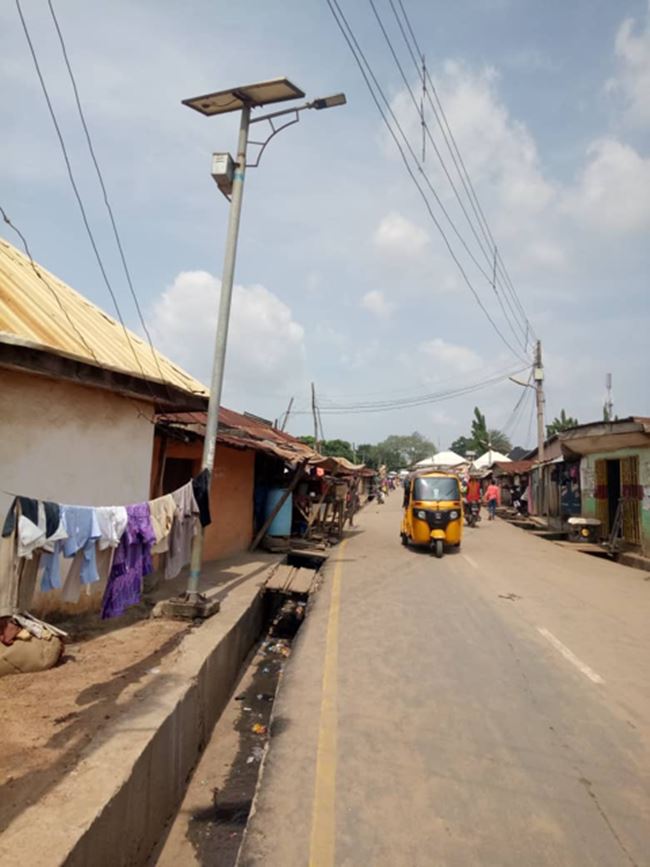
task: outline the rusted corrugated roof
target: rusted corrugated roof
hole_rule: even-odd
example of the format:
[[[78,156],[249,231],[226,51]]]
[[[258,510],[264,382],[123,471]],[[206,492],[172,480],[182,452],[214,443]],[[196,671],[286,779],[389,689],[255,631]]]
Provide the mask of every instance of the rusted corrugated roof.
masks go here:
[[[27,257],[5,240],[0,237],[0,342],[30,347],[82,361],[87,364],[157,382],[165,382],[192,394],[208,395],[205,386],[155,350],[133,332],[124,329],[121,324],[38,264],[34,268]]]
[[[247,448],[272,454],[288,462],[318,460],[322,458],[310,447],[289,434],[278,430],[227,408],[221,407],[219,413],[219,423],[218,442],[237,448]],[[183,412],[157,415],[157,420],[161,425],[191,430],[203,437],[208,414],[199,412]]]
[[[219,414],[218,442],[236,448],[247,448],[272,454],[288,462],[308,461],[312,466],[318,466],[335,474],[354,475],[360,473],[364,475],[369,473],[363,465],[355,465],[341,457],[324,457],[306,444],[289,434],[264,424],[255,419],[221,406]],[[180,429],[189,430],[201,436],[205,433],[207,414],[199,412],[163,413],[156,417],[160,425]]]
[[[529,472],[534,462],[531,460],[522,460],[518,461],[498,462],[493,466],[502,472],[511,475],[516,475]]]

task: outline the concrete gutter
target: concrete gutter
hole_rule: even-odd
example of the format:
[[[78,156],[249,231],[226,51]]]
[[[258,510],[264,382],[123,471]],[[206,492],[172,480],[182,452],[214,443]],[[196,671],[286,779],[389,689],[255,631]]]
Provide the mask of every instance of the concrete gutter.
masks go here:
[[[184,639],[177,652],[139,697],[139,701],[91,743],[76,767],[39,802],[27,808],[8,827],[1,837],[4,852],[28,851],[30,863],[76,867],[130,867],[144,863],[182,800],[188,778],[230,696],[243,662],[264,626],[264,605],[260,588],[264,575],[262,570],[249,568],[221,602],[221,611]]]

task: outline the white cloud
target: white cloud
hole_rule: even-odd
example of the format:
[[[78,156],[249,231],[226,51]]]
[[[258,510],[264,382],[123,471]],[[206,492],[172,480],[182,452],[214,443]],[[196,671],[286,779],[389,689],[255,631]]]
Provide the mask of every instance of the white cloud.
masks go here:
[[[381,250],[386,253],[412,256],[421,253],[427,246],[429,242],[429,236],[423,229],[396,212],[391,212],[382,219],[374,235],[374,243]]]
[[[436,372],[453,371],[461,373],[478,373],[483,365],[483,360],[475,351],[465,346],[449,343],[440,338],[436,338],[419,344],[418,350],[429,361],[434,363]]]
[[[650,158],[644,158],[632,147],[614,139],[607,138],[595,142],[588,148],[588,161],[575,189],[568,191],[562,206],[564,210],[582,219],[597,229],[620,233],[639,231],[650,225]]]
[[[383,292],[379,290],[371,290],[364,294],[361,300],[360,304],[362,308],[370,312],[379,318],[386,319],[394,312],[396,305],[386,299]]]
[[[650,4],[644,25],[637,27],[637,22],[632,18],[625,18],[618,31],[615,42],[615,52],[619,65],[618,74],[607,82],[606,88],[609,92],[622,97],[625,107],[626,118],[631,124],[642,127],[650,125],[650,30]]]
[[[246,286],[234,285],[228,341],[225,379],[231,391],[265,388],[286,391],[287,385],[296,382],[303,371],[305,352],[303,327],[293,319],[290,308],[264,286],[258,285]],[[189,271],[180,273],[154,304],[151,319],[152,336],[158,348],[205,382],[209,382],[220,292],[220,280],[205,271]]]

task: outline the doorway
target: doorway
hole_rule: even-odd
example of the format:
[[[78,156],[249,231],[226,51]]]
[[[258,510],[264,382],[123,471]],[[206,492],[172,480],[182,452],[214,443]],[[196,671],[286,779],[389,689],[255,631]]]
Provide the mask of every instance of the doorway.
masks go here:
[[[611,529],[614,525],[615,518],[621,495],[621,468],[619,460],[606,460],[607,476],[607,490],[608,512],[608,524]]]

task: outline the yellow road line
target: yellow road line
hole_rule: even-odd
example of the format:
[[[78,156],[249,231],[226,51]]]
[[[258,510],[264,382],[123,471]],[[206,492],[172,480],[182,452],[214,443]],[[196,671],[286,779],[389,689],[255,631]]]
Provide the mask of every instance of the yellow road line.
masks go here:
[[[342,557],[347,543],[345,539],[341,544],[333,579],[328,622],[322,686],[322,695],[311,834],[309,865],[313,867],[333,867],[335,860],[336,821],[335,811],[336,797],[337,724],[337,685],[339,622],[341,587]]]

